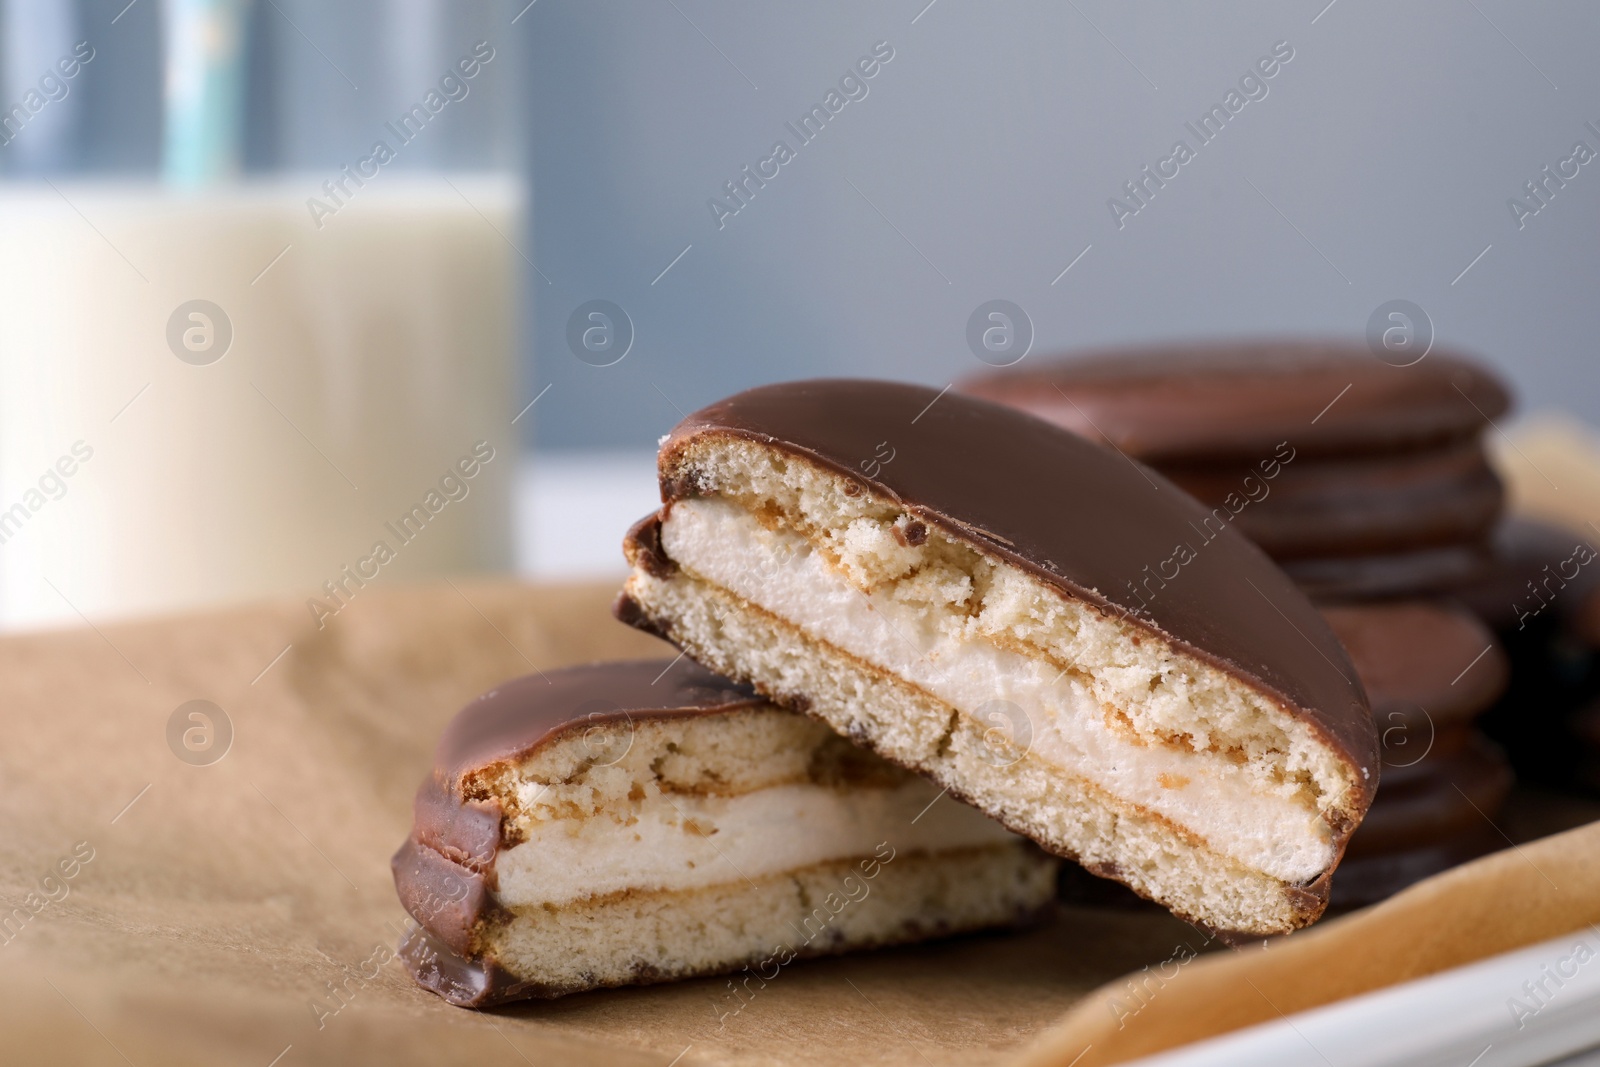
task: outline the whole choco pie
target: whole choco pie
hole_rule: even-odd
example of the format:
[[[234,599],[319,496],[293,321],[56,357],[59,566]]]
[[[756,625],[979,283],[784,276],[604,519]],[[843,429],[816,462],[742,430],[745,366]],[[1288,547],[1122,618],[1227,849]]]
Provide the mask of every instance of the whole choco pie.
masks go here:
[[[1211,505],[1229,507],[1240,530],[1278,560],[1371,552],[1386,553],[1465,541],[1477,544],[1492,528],[1504,505],[1504,489],[1477,440],[1468,440],[1440,448],[1398,453],[1322,459],[1304,457],[1285,439],[1262,462],[1203,465],[1169,464],[1163,472],[1190,494]]]
[[[1218,343],[1158,345],[1085,354],[968,379],[958,389],[1022,409],[1157,466],[1220,461],[1254,461],[1268,456],[1279,442],[1290,441],[1302,456],[1345,457],[1362,453],[1390,453],[1437,446],[1472,437],[1509,408],[1510,396],[1494,376],[1473,361],[1436,350],[1412,367],[1393,367],[1378,360],[1362,345],[1269,339]]]
[[[1410,367],[1394,367],[1377,360],[1363,347],[1326,343],[1264,340],[1247,342],[1160,346],[1089,354],[971,378],[958,388],[1029,412],[1155,466],[1211,508],[1215,521],[1233,524],[1277,559],[1294,563],[1290,573],[1317,597],[1407,595],[1471,579],[1487,564],[1482,546],[1503,506],[1503,490],[1481,447],[1481,431],[1510,405],[1509,395],[1492,374],[1469,360],[1437,351]]]

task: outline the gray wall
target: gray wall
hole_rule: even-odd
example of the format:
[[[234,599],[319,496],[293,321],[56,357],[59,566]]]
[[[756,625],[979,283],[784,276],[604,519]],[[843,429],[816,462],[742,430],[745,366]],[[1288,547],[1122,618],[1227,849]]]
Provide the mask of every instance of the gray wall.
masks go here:
[[[1593,351],[1600,314],[1592,289],[1600,271],[1600,159],[1586,166],[1519,230],[1506,201],[1581,140],[1600,152],[1600,76],[1600,6],[1453,0],[1384,4],[1368,0],[1176,4],[936,1],[747,4],[721,0],[542,0],[523,16],[534,202],[530,253],[546,277],[530,276],[532,368],[527,397],[549,385],[532,418],[541,447],[649,445],[685,411],[744,385],[830,373],[903,377],[939,385],[982,367],[966,345],[967,318],[981,302],[1002,297],[1023,307],[1037,330],[1033,353],[1101,343],[1281,330],[1360,337],[1378,305],[1403,297],[1427,310],[1441,343],[1477,351],[1514,379],[1524,410],[1559,404],[1600,422],[1600,380]],[[787,129],[881,39],[895,58],[720,231],[706,202],[780,139],[799,143]],[[1295,56],[1120,230],[1106,202],[1180,140],[1199,143],[1182,125],[1206,113],[1277,42],[1288,40]],[[632,350],[614,366],[592,367],[568,351],[567,319],[580,304],[599,297],[624,307],[636,329]]]
[[[1513,378],[1525,409],[1561,404],[1600,423],[1600,376],[1595,369],[1600,161],[1589,164],[1519,229],[1506,203],[1581,140],[1599,150],[1600,4],[1501,0],[1309,0],[1168,5],[1060,0],[735,3],[722,0],[261,0],[252,13],[247,163],[252,171],[337,165],[467,41],[490,38],[499,55],[439,140],[402,160],[404,167],[502,166],[526,151],[535,195],[523,249],[543,273],[528,272],[524,398],[551,386],[521,425],[542,448],[648,446],[686,410],[745,385],[803,375],[872,373],[940,384],[981,367],[966,344],[966,321],[980,302],[1006,298],[1025,309],[1037,332],[1032,356],[1079,345],[1271,331],[1359,336],[1379,304],[1405,298],[1426,308],[1441,342],[1478,351]],[[77,126],[62,158],[45,166],[20,154],[43,137],[0,152],[0,171],[153,172],[159,154],[160,40],[156,0],[76,0],[76,22],[99,51],[69,100],[38,120]],[[1281,40],[1295,56],[1120,230],[1106,204],[1144,165],[1154,166],[1205,112]],[[567,323],[576,308],[598,298],[623,306],[634,324],[634,347],[613,366],[589,366],[568,350]],[[806,146],[784,127],[805,114],[879,40],[895,55]],[[720,230],[706,202],[783,138],[797,155]],[[8,98],[55,55],[17,55],[0,39]],[[45,8],[69,0],[0,0]]]

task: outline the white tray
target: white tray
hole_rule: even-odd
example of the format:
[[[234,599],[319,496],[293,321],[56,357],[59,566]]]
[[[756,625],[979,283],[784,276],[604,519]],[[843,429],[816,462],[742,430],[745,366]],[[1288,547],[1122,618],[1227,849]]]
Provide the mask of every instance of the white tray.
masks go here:
[[[1282,1067],[1285,1063],[1345,1067],[1529,1067],[1561,1061],[1568,1067],[1600,1066],[1600,1053],[1594,1052],[1564,1061],[1560,1058],[1600,1048],[1600,932],[1591,927],[1566,936],[1469,965],[1135,1061],[1138,1067]],[[1543,984],[1543,992],[1524,983]]]

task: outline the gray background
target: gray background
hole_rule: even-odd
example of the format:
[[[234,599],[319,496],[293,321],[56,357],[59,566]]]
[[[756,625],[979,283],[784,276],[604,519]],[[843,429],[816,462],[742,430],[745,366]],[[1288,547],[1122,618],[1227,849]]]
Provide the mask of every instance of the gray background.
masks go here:
[[[966,318],[981,301],[1004,297],[1025,308],[1037,328],[1034,353],[1088,344],[1279,330],[1359,337],[1379,303],[1405,297],[1429,311],[1441,343],[1475,350],[1513,377],[1524,410],[1558,404],[1600,422],[1600,375],[1595,372],[1600,161],[1588,166],[1519,232],[1505,202],[1580,139],[1600,149],[1585,120],[1600,122],[1600,10],[1593,4],[1450,0],[1399,5],[1357,0],[1209,4],[985,3],[959,0],[751,5],[728,2],[579,3],[543,0],[528,14],[535,258],[553,284],[533,278],[535,384],[555,383],[538,407],[537,440],[548,447],[649,444],[686,409],[758,381],[818,374],[893,375],[938,385],[981,368],[965,344]],[[880,38],[896,49],[863,101],[852,103],[719,233],[705,203]],[[1120,232],[1105,204],[1280,39],[1291,42],[1296,58]],[[581,301],[613,299],[634,319],[638,341],[622,363],[597,370],[566,351],[565,318]],[[650,281],[688,244],[692,249],[653,287]],[[1089,244],[1094,246],[1059,283],[1050,282]],[[1488,245],[1491,249],[1456,285],[1451,282]]]
[[[778,5],[705,0],[257,0],[252,16],[248,164],[253,171],[336,166],[477,38],[492,40],[498,56],[432,143],[406,155],[402,167],[525,166],[534,193],[521,249],[542,273],[526,272],[524,398],[550,387],[522,426],[542,449],[650,446],[685,410],[752,383],[817,374],[891,375],[939,385],[981,368],[965,342],[967,318],[981,302],[1006,298],[1027,311],[1038,335],[1030,359],[1071,346],[1269,332],[1360,337],[1375,307],[1401,297],[1427,309],[1441,343],[1478,352],[1512,377],[1525,410],[1559,405],[1600,423],[1600,376],[1595,370],[1600,160],[1587,166],[1520,232],[1505,202],[1581,139],[1600,151],[1600,68],[1600,7],[1584,2],[1283,0],[1208,4],[812,0]],[[75,127],[54,161],[0,149],[2,172],[152,172],[158,158],[160,45],[157,0],[81,0],[72,7],[99,52],[66,102],[36,119]],[[868,88],[719,232],[705,201],[780,138],[878,40],[896,51]],[[1120,231],[1106,201],[1179,138],[1281,39],[1296,57]],[[598,368],[575,359],[566,342],[568,316],[595,298],[626,308],[637,338],[621,363]],[[7,102],[38,71],[3,47]]]

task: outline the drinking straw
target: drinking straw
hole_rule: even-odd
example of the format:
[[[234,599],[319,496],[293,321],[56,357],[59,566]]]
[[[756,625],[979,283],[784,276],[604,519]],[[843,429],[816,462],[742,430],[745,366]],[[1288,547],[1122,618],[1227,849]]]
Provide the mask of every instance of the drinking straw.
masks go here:
[[[245,18],[251,0],[163,0],[165,55],[163,174],[165,182],[178,187],[196,188],[232,178],[239,173],[242,146]]]

